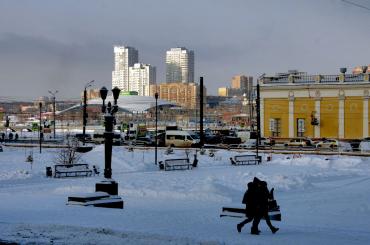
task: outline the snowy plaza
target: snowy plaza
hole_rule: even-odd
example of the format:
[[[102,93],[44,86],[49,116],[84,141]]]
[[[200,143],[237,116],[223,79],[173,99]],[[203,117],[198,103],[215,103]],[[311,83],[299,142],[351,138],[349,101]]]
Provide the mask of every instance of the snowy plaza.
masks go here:
[[[4,147],[0,155],[0,240],[25,244],[370,244],[370,159],[366,157],[331,155],[332,156],[277,154],[272,155],[272,161],[266,161],[267,155],[263,155],[263,160],[261,165],[235,166],[230,164],[229,158],[241,153],[225,150],[217,150],[212,158],[207,152],[203,155],[198,154],[198,166],[192,170],[176,171],[161,171],[154,163],[154,149],[136,149],[132,152],[122,146],[113,148],[112,166],[114,179],[119,183],[119,194],[124,201],[124,209],[114,209],[66,205],[68,195],[93,192],[95,183],[103,178],[104,175],[79,178],[46,178],[45,168],[52,165],[58,149],[44,149],[41,155],[37,149]],[[219,218],[222,206],[240,206],[242,197],[247,185],[255,177],[267,181],[269,188],[275,187],[275,196],[281,209],[282,221],[272,223],[281,229],[273,235],[263,220],[260,224],[261,236],[250,235],[250,224],[246,225],[241,233],[237,233],[236,226],[240,219],[227,217]],[[82,156],[84,163],[98,166],[100,170],[104,170],[104,146],[100,145]],[[184,149],[175,149],[171,156],[165,155],[165,149],[159,149],[158,160],[187,157]],[[24,160],[31,151],[35,160],[32,165]],[[196,149],[192,149],[189,156],[193,157]]]

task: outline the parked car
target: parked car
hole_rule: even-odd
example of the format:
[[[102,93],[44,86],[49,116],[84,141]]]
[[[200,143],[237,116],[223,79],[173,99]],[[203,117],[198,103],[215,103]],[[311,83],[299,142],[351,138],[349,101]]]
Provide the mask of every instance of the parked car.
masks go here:
[[[222,143],[225,144],[239,144],[241,143],[241,139],[239,137],[229,136],[224,136],[222,139]]]
[[[337,149],[339,146],[339,141],[335,139],[326,139],[322,141],[321,141],[316,144],[316,148],[324,148]]]
[[[133,145],[151,146],[154,146],[155,144],[155,140],[151,138],[147,137],[137,137],[137,139],[133,141]]]
[[[284,146],[287,147],[291,146],[292,147],[301,147],[310,146],[312,145],[310,141],[310,140],[303,138],[294,138],[284,143]]]

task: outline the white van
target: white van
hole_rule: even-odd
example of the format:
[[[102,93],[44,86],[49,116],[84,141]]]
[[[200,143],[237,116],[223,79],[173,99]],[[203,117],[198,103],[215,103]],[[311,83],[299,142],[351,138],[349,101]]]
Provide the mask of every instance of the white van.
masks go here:
[[[199,140],[193,138],[189,132],[188,131],[176,130],[167,130],[165,134],[165,144],[166,146],[177,147],[191,147],[192,145],[199,144]]]

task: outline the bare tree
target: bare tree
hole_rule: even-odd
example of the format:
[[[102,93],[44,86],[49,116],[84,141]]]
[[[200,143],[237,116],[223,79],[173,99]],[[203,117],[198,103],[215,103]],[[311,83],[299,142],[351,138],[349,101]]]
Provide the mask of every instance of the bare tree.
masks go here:
[[[73,142],[68,141],[68,147],[64,149],[61,150],[56,156],[54,160],[55,163],[57,164],[70,165],[79,163],[81,160],[81,153],[80,155],[77,151],[76,153],[76,147],[78,143],[77,141],[71,141]]]

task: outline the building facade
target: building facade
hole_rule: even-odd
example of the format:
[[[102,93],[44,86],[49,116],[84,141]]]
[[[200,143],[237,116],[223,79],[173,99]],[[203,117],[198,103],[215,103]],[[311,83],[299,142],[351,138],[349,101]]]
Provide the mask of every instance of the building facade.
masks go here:
[[[369,136],[369,118],[370,114],[369,107],[370,86],[369,73],[353,74],[345,74],[346,70],[341,69],[342,74],[334,75],[307,75],[306,73],[278,74],[276,76],[264,77],[259,80],[261,101],[260,103],[261,111],[261,134],[265,137],[280,137],[284,138],[301,137],[323,138],[352,139],[359,139]]]
[[[150,85],[155,84],[156,82],[156,68],[150,65],[151,64],[145,64],[137,63],[133,65],[135,66],[129,67],[129,87],[130,91],[135,91],[141,96],[150,96]]]
[[[178,48],[173,48],[166,52],[166,82],[171,82],[194,83],[194,51],[189,50],[183,47]]]
[[[115,46],[114,49],[114,71],[112,71],[112,88],[117,87],[121,89],[123,91],[130,91],[129,76],[129,67],[133,66],[136,62],[137,64],[139,59],[138,55],[138,51],[135,48],[126,46]]]
[[[89,100],[99,98],[100,98],[100,89],[88,89],[86,90],[86,94],[87,100]],[[83,102],[84,96],[84,92],[81,92],[80,97]]]
[[[158,92],[159,98],[165,100],[173,102],[185,108],[189,109],[193,109],[198,108],[199,103],[200,87],[197,83],[180,83],[163,83],[156,85],[152,85],[150,91],[151,89],[151,96],[154,96],[155,93]],[[204,87],[204,98],[206,98],[206,90]]]
[[[248,99],[252,96],[253,88],[253,77],[249,76],[239,75],[237,75],[232,77],[231,83],[231,87],[224,87],[218,88],[218,95],[221,96],[235,96],[240,97],[245,95]]]

